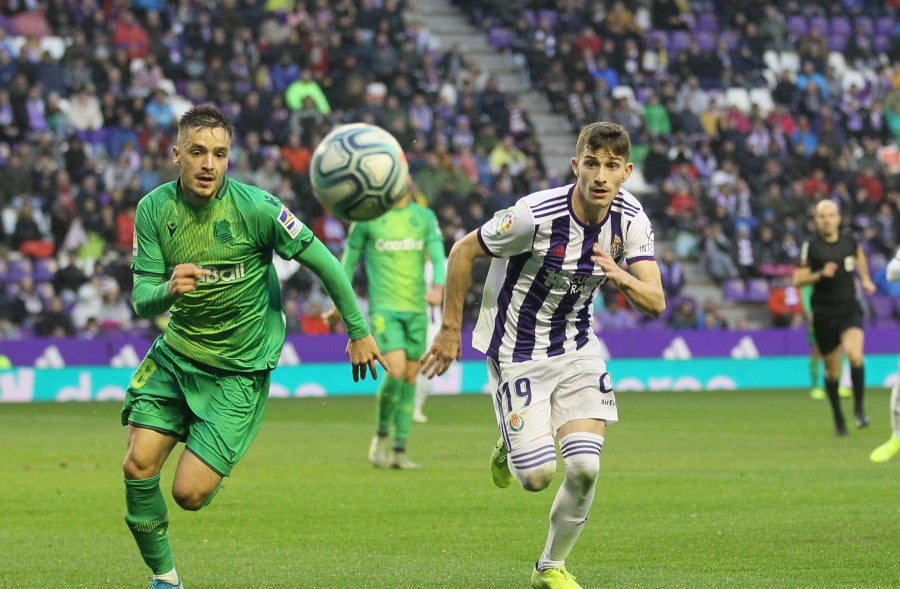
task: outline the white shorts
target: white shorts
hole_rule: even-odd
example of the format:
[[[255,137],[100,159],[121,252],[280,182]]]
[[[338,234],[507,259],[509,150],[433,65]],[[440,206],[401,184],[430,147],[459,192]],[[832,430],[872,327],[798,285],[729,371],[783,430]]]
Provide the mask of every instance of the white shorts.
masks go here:
[[[611,378],[604,361],[593,352],[589,354],[569,354],[565,356],[518,363],[499,363],[491,358],[487,362],[489,382],[494,394],[494,407],[498,425],[510,449],[548,435],[555,436],[558,429],[568,421],[586,418],[603,420],[610,424],[618,421],[617,406]]]

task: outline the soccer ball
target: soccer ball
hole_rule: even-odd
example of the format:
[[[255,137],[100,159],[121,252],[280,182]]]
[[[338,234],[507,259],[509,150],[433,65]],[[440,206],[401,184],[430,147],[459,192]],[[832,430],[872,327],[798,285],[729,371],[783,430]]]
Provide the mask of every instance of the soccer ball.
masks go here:
[[[405,153],[395,138],[387,131],[377,126],[364,123],[354,123],[339,126],[326,135],[315,149],[311,157],[310,176],[313,191],[317,199],[331,214],[345,221],[363,221],[375,218],[386,212],[406,194],[409,174]]]

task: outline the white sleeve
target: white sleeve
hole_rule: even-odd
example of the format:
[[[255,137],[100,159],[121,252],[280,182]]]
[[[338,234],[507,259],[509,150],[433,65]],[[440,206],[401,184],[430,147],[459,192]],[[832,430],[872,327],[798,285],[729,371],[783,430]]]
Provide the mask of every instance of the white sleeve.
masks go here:
[[[479,228],[479,239],[490,254],[496,257],[505,258],[530,251],[534,240],[535,221],[530,208],[520,200],[511,208],[499,211],[489,220]]]
[[[886,268],[886,276],[888,281],[895,282],[900,282],[900,250],[899,248],[894,257],[888,264]]]
[[[637,260],[655,257],[655,244],[654,233],[651,222],[645,213],[642,210],[631,222],[626,233],[624,247],[625,261],[629,264]]]

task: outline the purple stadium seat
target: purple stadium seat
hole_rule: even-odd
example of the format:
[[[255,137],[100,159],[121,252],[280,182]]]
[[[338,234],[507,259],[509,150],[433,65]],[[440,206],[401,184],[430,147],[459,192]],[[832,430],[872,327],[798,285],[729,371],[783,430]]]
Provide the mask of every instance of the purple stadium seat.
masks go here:
[[[799,37],[805,35],[808,31],[808,23],[806,17],[802,15],[790,15],[787,20],[789,35],[793,38]]]
[[[880,294],[876,294],[868,297],[868,299],[875,321],[879,323],[886,319],[892,318],[894,311],[894,303],[893,298],[887,295]]]
[[[895,30],[898,30],[898,26],[900,26],[900,19],[890,16],[882,16],[877,19],[875,23],[875,30],[877,34],[882,35],[889,36],[893,34]]]
[[[698,15],[695,30],[700,33],[701,31],[715,33],[719,32],[720,28],[717,16],[714,12],[703,12]]]
[[[854,23],[854,27],[857,32],[869,36],[874,34],[875,28],[874,22],[872,18],[864,15],[859,15],[855,17]]]
[[[487,38],[488,44],[493,48],[497,50],[502,50],[507,48],[510,46],[511,38],[511,33],[509,29],[505,27],[499,27],[495,26],[488,29]]]
[[[842,52],[848,41],[849,35],[832,34],[828,39],[828,45],[830,51]]]
[[[743,302],[747,296],[747,291],[745,283],[742,279],[731,279],[724,282],[722,294],[725,299],[734,302]]]
[[[650,30],[647,35],[647,43],[648,47],[653,47],[657,41],[661,43],[663,47],[668,47],[669,43],[668,36],[668,32],[664,30]]]
[[[765,302],[768,300],[770,287],[766,278],[753,278],[748,281],[747,288],[747,296],[746,300],[749,302]]]
[[[30,274],[30,269],[27,264],[17,260],[9,260],[2,278],[9,284],[13,284],[17,283],[25,276]]]
[[[538,20],[547,20],[552,28],[556,27],[558,15],[556,10],[550,9],[540,9],[537,13]]]
[[[691,33],[686,31],[676,30],[671,32],[668,49],[670,53],[676,53],[685,50],[689,47],[691,40]]]
[[[697,42],[701,49],[709,51],[710,50],[714,50],[719,36],[715,33],[708,31],[699,31],[696,35]]]
[[[840,35],[846,37],[853,34],[853,27],[849,17],[842,15],[837,15],[831,18],[829,32],[830,35]]]
[[[39,258],[35,260],[32,272],[32,276],[35,282],[51,282],[55,274],[55,261],[51,258]]]
[[[739,41],[739,36],[736,32],[732,31],[723,31],[718,35],[720,39],[724,39],[726,41],[728,49],[732,51],[736,49]]]
[[[891,37],[883,35],[877,35],[872,39],[872,44],[873,50],[879,53],[886,53],[890,50],[892,39],[891,41]]]
[[[528,22],[531,29],[535,28],[537,21],[537,15],[535,10],[529,9],[525,9],[522,14]]]
[[[828,35],[830,27],[830,24],[828,18],[824,16],[811,16],[809,20],[809,30],[816,29],[823,35]]]

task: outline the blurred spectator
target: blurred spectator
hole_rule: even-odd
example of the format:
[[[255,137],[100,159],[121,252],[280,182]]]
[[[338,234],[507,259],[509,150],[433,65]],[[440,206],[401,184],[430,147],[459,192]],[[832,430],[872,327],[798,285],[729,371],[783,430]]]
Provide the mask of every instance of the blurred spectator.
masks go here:
[[[122,297],[118,283],[110,277],[104,277],[100,282],[100,303],[96,317],[99,318],[100,327],[104,330],[128,330],[133,324],[133,312],[129,303]]]
[[[51,283],[56,294],[66,303],[73,303],[76,299],[78,290],[88,279],[82,268],[82,263],[76,251],[68,251],[65,255],[66,263],[56,270]]]
[[[729,329],[729,324],[718,302],[712,298],[705,298],[702,307],[699,312],[698,325],[703,329]]]
[[[680,296],[684,288],[686,279],[684,271],[673,250],[668,248],[663,250],[659,261],[662,283],[667,299],[673,299]]]
[[[757,254],[758,244],[755,244],[749,227],[744,224],[739,224],[736,228],[734,255],[734,260],[740,277],[745,280],[761,276]]]
[[[595,331],[599,332],[604,331],[614,331],[631,330],[637,328],[638,322],[636,315],[631,309],[628,304],[627,299],[619,293],[615,293],[609,300],[605,308],[595,315]]]
[[[49,301],[46,308],[42,311],[34,326],[34,335],[57,338],[66,337],[71,337],[75,335],[75,329],[71,317],[65,311],[63,300],[57,296],[52,296]]]
[[[767,305],[770,314],[773,327],[799,327],[805,320],[804,308],[799,289],[793,285],[791,278],[787,276],[777,278],[770,288]]]
[[[303,331],[300,318],[301,313],[299,304],[297,298],[291,297],[286,297],[284,301],[284,313],[287,333],[302,333]]]
[[[116,47],[125,49],[130,59],[140,59],[145,57],[148,53],[150,49],[150,39],[149,35],[142,25],[137,21],[133,12],[128,9],[124,9],[119,14],[119,18],[115,21],[112,31],[112,40]]]
[[[303,333],[309,335],[322,335],[332,333],[323,315],[322,304],[316,298],[311,298],[306,301],[300,315],[300,324]]]
[[[699,326],[699,319],[696,304],[693,299],[686,297],[681,300],[669,317],[667,322],[669,327],[673,329],[697,329]]]
[[[734,261],[734,243],[723,232],[720,223],[712,223],[705,229],[701,244],[701,262],[708,275],[717,282],[722,282],[728,279],[739,277],[739,272]]]
[[[39,317],[44,307],[43,302],[36,288],[35,282],[32,277],[29,275],[19,279],[16,291],[9,304],[9,316],[10,320],[14,325],[26,328],[32,328],[35,322]]]
[[[308,96],[312,98],[317,109],[324,114],[330,114],[331,108],[328,99],[319,84],[313,77],[312,71],[308,68],[304,68],[301,72],[299,77],[291,82],[284,91],[284,101],[287,107],[292,111],[297,111],[301,109],[303,105],[303,100]]]

